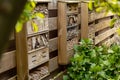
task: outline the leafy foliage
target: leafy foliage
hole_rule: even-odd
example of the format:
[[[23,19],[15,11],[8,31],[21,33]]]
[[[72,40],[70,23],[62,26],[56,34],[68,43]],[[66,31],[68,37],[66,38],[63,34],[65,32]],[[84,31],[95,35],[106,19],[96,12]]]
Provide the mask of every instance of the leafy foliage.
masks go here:
[[[31,20],[35,18],[38,18],[43,19],[45,17],[44,14],[43,14],[39,12],[34,13],[33,11],[36,6],[36,3],[34,1],[30,1],[26,3],[25,8],[18,21],[16,25],[16,32],[20,32],[22,30],[23,24],[29,20]],[[32,20],[32,25],[35,32],[39,31],[38,30],[38,27],[36,23],[33,21]]]
[[[120,55],[120,46],[116,45],[112,45],[111,47],[101,46],[97,47],[97,46],[92,45],[92,41],[90,40],[81,40],[80,44],[79,45],[75,45],[74,47],[75,53],[74,57],[71,59],[71,63],[68,67],[67,71],[67,75],[64,76],[64,80],[120,80],[120,57],[119,59]]]
[[[103,9],[108,12],[110,11],[114,13],[115,14],[119,15],[120,17],[120,4],[119,6],[120,2],[119,3],[120,0],[90,0],[89,4],[90,6],[89,5],[90,10],[93,6],[98,10],[95,11],[99,10],[98,11],[104,10]],[[92,5],[92,1],[94,1],[94,5]]]
[[[112,27],[119,18],[120,16],[120,0],[90,0],[89,5],[90,6],[88,6],[90,10],[96,9],[95,10],[96,12],[100,12],[104,10],[105,13],[106,11],[106,14],[110,12],[111,12],[117,16],[118,17],[113,18],[111,21],[110,26]],[[118,35],[120,32],[118,29],[117,31]],[[93,1],[94,1],[94,2],[93,3]],[[94,7],[94,8],[93,9],[93,7]]]

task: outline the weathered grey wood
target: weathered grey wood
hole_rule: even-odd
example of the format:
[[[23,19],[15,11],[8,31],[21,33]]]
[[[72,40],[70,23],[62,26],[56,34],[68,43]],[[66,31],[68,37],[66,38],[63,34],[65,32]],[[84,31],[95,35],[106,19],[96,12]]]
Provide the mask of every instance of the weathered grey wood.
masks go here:
[[[3,54],[1,59],[0,62],[0,73],[1,73],[5,71],[9,70],[16,67],[16,58],[15,60],[16,55],[15,57],[16,51],[10,51],[12,52],[7,52]]]
[[[70,63],[71,56],[72,58],[74,54],[74,52],[73,48],[72,50],[67,51],[68,63]]]
[[[58,38],[52,38],[54,39],[50,39],[49,42],[49,52],[50,52],[54,51],[58,49],[58,45],[57,41],[58,43]]]
[[[111,19],[103,21],[102,21],[97,24],[95,24],[95,32],[99,31],[110,26],[110,23]]]
[[[52,72],[58,68],[58,57],[55,57],[51,59],[50,58],[49,65],[50,72]]]
[[[58,29],[57,28],[57,19],[59,18],[55,17],[50,18],[48,19],[49,21],[48,20],[49,28],[50,31]]]
[[[106,17],[113,16],[113,15],[110,11],[107,15],[105,12],[100,12],[102,13],[95,13],[95,19],[100,19]]]
[[[88,14],[89,16],[88,21],[91,22],[95,20],[95,12],[90,12],[92,13]]]
[[[28,66],[29,64],[29,70],[30,70],[36,67],[45,63],[49,61],[49,48],[42,48],[44,49],[37,50],[33,52],[28,54],[28,64],[29,62]],[[43,56],[44,56],[44,57],[43,58]]]
[[[88,38],[93,39],[95,36],[95,23],[91,23],[93,24],[89,25],[88,30]]]
[[[108,30],[105,32],[95,37],[95,44],[97,44],[111,35],[115,33],[116,29],[117,28],[113,28],[113,29]]]
[[[57,9],[57,1],[59,0],[51,0],[51,3],[48,3],[48,9]]]

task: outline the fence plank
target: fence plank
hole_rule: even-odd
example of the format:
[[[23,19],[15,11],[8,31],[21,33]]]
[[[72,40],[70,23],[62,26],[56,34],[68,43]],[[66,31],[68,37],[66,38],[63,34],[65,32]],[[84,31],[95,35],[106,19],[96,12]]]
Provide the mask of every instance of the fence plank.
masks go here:
[[[114,29],[111,29],[95,37],[95,44],[97,44],[105,39],[115,33],[116,28],[112,28]]]

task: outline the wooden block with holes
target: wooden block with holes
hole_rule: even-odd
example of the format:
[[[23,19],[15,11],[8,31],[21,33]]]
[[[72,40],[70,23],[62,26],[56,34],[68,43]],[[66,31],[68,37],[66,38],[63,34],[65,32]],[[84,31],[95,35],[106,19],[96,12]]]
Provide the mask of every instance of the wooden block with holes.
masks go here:
[[[48,67],[49,63],[45,63],[41,65],[34,69],[30,71],[29,79],[32,80],[41,80],[50,74],[49,69]]]
[[[73,46],[78,43],[78,39],[79,27],[80,22],[78,22],[80,18],[79,16],[80,14],[78,10],[80,9],[78,9],[79,7],[79,1],[75,1],[63,0],[62,1],[60,0],[58,3],[58,13],[59,11],[58,16],[58,60],[59,64],[63,65],[67,65],[68,64],[71,57],[71,53],[68,52],[72,50],[73,50]],[[73,52],[72,53],[73,55]]]
[[[45,49],[38,50],[34,52],[29,54],[28,56],[29,68],[30,69],[34,68],[44,63],[49,61],[49,52],[48,48],[43,48]]]
[[[34,9],[31,14],[32,16],[35,13],[43,13],[45,17],[42,19],[41,19],[36,16],[27,22],[24,27],[20,33],[17,33],[16,38],[17,36],[16,40],[17,48],[16,52],[17,50],[17,72],[18,72],[17,76],[18,80],[27,80],[31,79],[31,76],[29,75],[33,74],[32,76],[32,80],[40,80],[44,78],[49,75],[49,42],[48,44],[49,38],[49,21],[48,23],[49,14],[48,5],[50,1],[51,3],[51,0],[35,0],[36,4],[35,8]],[[35,28],[32,27],[34,27],[33,23],[37,26],[38,30],[39,31],[35,31]],[[55,24],[56,26],[56,23]],[[37,75],[39,76],[36,76]]]

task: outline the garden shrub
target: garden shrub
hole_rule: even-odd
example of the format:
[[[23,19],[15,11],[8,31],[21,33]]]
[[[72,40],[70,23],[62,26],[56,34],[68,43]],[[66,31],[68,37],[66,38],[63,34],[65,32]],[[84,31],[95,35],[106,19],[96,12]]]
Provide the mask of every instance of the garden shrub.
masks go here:
[[[64,75],[63,79],[66,80],[120,80],[120,46],[115,44],[113,44],[113,45],[109,47],[103,46],[95,46],[93,45],[91,40],[89,39],[85,39],[87,40],[81,40],[81,42],[77,45],[74,46],[75,54],[73,57],[72,59],[71,57],[71,62],[69,66],[68,67],[67,71],[67,75]]]

